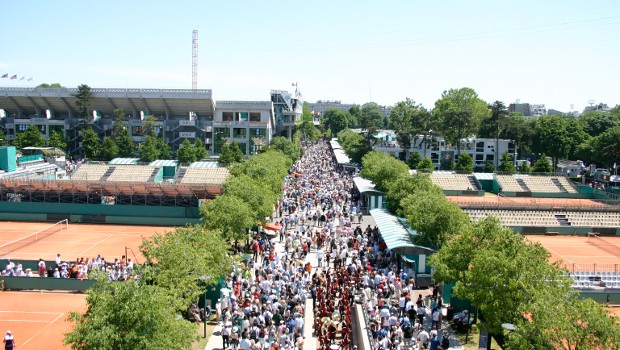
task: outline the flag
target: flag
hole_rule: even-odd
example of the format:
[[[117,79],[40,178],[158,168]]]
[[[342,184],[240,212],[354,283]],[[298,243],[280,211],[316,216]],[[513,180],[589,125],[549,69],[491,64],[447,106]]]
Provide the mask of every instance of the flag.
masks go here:
[[[14,75],[9,78],[12,80],[13,80],[17,79],[17,75]]]
[[[292,86],[296,86],[298,84],[296,83],[292,83],[291,82]]]
[[[30,81],[29,82],[33,80],[33,77],[31,77],[26,81]]]
[[[2,74],[1,78],[8,78],[8,73],[7,73],[3,75]]]
[[[21,81],[23,81],[25,78],[25,76],[22,76],[20,80]]]

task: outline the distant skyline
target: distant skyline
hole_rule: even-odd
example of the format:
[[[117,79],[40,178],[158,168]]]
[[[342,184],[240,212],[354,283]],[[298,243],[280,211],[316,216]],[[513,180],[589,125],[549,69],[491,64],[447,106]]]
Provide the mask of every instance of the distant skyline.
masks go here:
[[[269,89],[295,90],[290,83],[297,83],[305,101],[330,100],[361,104],[372,101],[382,105],[392,105],[409,97],[431,109],[444,90],[471,86],[486,102],[503,101],[507,106],[519,99],[522,103],[545,104],[547,109],[582,111],[590,100],[614,106],[620,103],[618,83],[620,79],[620,0],[590,1],[560,0],[486,1],[337,1],[287,2],[276,0],[258,1],[132,1],[80,2],[35,0],[0,2],[0,10],[3,14],[3,29],[0,33],[0,77],[0,86],[33,87],[43,83],[58,83],[71,88],[83,83],[95,88],[192,88],[192,29],[199,30],[198,89],[212,89],[215,100],[269,100]]]

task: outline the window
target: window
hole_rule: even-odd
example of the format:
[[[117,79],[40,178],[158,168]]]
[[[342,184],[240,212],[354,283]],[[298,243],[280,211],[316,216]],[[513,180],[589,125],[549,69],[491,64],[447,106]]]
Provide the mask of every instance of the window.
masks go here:
[[[484,152],[484,142],[477,142],[476,145],[476,152]]]
[[[246,155],[247,153],[247,144],[245,143],[238,143],[239,146],[243,154]]]
[[[233,131],[233,137],[236,138],[246,138],[247,134],[247,129],[243,128],[234,128]]]
[[[46,133],[46,125],[36,125],[39,131],[44,134]]]
[[[132,129],[132,136],[144,136],[145,132],[143,126],[133,126]]]
[[[484,158],[483,154],[477,154],[475,158],[476,161],[479,162],[477,161],[481,161],[485,160],[482,158]]]
[[[494,155],[492,154],[488,154],[486,158],[487,161],[494,161]]]
[[[235,121],[247,121],[248,119],[248,112],[236,112]]]
[[[230,137],[230,132],[228,128],[214,128],[213,134],[214,140],[214,144],[213,148],[215,153],[220,153],[222,145],[223,145],[226,140],[226,139]]]
[[[253,137],[265,137],[266,133],[266,129],[262,128],[251,128],[250,131],[250,136]]]
[[[225,121],[232,121],[233,119],[233,112],[223,112],[222,115],[222,120]]]
[[[29,125],[21,124],[17,124],[16,127],[17,132],[22,132],[26,130],[28,126]]]
[[[258,112],[251,112],[250,115],[250,122],[260,122],[261,120],[261,114]]]

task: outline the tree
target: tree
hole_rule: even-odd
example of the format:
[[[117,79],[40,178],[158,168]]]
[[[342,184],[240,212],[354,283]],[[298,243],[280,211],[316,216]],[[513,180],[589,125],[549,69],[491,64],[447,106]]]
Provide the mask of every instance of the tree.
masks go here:
[[[495,138],[496,142],[495,149],[495,160],[497,161],[499,158],[499,139],[504,127],[506,126],[509,114],[507,109],[503,102],[499,101],[496,101],[491,104],[487,106],[491,112],[489,117],[485,119],[481,124],[480,131],[481,137],[490,137]]]
[[[181,146],[177,151],[177,158],[180,164],[189,164],[195,161],[196,161],[196,157],[195,150],[192,146],[189,140],[189,139],[185,138]]]
[[[37,88],[63,88],[63,86],[61,84],[57,83],[47,84],[49,83],[42,83],[37,86]]]
[[[553,172],[553,168],[546,155],[544,153],[539,156],[539,157],[534,164],[533,167],[532,171],[534,172],[543,173],[549,173]]]
[[[0,130],[0,146],[4,146],[8,145],[8,141],[6,137],[6,136],[2,130]]]
[[[474,171],[474,168],[473,159],[471,155],[467,153],[462,153],[458,158],[455,166],[455,170],[461,171],[472,172]]]
[[[525,174],[530,172],[530,168],[527,161],[523,161],[519,167],[519,172]]]
[[[248,204],[236,196],[220,195],[213,200],[203,204],[200,208],[201,215],[204,222],[205,228],[219,233],[226,241],[238,240],[242,241],[248,238],[248,229],[252,227],[256,222],[256,218],[255,214]]]
[[[428,129],[426,125],[429,114],[421,105],[415,103],[415,101],[407,97],[406,100],[398,102],[392,109],[390,113],[390,128],[396,132],[397,141],[403,150],[406,152],[411,148],[412,142],[418,134],[426,133]]]
[[[460,233],[469,223],[469,217],[454,203],[446,199],[444,193],[439,193],[435,190],[429,191],[419,191],[404,198],[401,202],[402,212],[409,222],[412,228],[417,231],[417,235],[412,238],[419,244],[435,248],[440,248],[454,236]]]
[[[605,165],[610,168],[614,164],[620,164],[620,126],[618,126],[605,132],[594,138],[592,143],[594,148],[594,160],[598,164]]]
[[[336,108],[331,108],[327,109],[323,115],[323,119],[325,124],[331,131],[332,135],[336,135],[341,131],[349,127],[349,121],[350,117],[348,113]]]
[[[104,350],[127,349],[191,349],[191,344],[196,338],[196,327],[186,320],[176,318],[178,312],[174,309],[175,300],[162,289],[156,286],[142,285],[133,280],[122,282],[109,281],[105,278],[100,278],[87,293],[87,300],[88,308],[85,314],[71,313],[68,318],[76,323],[73,329],[70,333],[65,334],[65,345],[71,345],[71,349],[78,350],[100,349]]]
[[[580,145],[584,143],[592,137],[584,131],[583,126],[577,119],[572,116],[567,118],[566,132],[567,131],[569,141],[568,150],[568,159],[576,160]]]
[[[54,130],[52,130],[49,137],[48,142],[48,146],[53,147],[55,147],[64,151],[68,150],[67,149],[67,144],[64,138],[63,132]]]
[[[199,297],[204,292],[205,286],[216,286],[221,278],[226,277],[231,270],[234,259],[228,256],[230,244],[220,236],[218,232],[206,230],[200,225],[184,227],[179,227],[164,233],[156,233],[148,239],[144,239],[140,246],[140,250],[148,263],[142,277],[146,281],[166,290],[174,299],[174,306],[179,313],[188,309]]]
[[[128,130],[123,128],[124,129],[120,129],[119,134],[115,136],[115,142],[118,148],[118,155],[121,157],[135,157],[135,146],[133,140],[132,140]]]
[[[268,216],[272,215],[277,197],[270,189],[266,183],[257,182],[247,175],[243,174],[236,176],[229,176],[224,185],[224,195],[229,196],[233,196],[238,198],[248,205],[250,209],[254,212],[254,217],[259,220],[263,220]]]
[[[236,142],[232,142],[230,145],[226,144],[223,145],[221,151],[220,155],[219,162],[223,164],[232,164],[241,162],[243,159],[243,154],[239,146]]]
[[[489,160],[488,159],[485,163],[483,170],[486,173],[491,173],[495,171],[495,166],[493,161]]]
[[[620,126],[620,116],[610,113],[602,111],[595,110],[593,111],[588,111],[579,116],[578,121],[583,126],[583,130],[591,136],[594,137],[599,135],[606,131],[615,127]]]
[[[292,141],[285,137],[278,136],[273,138],[270,143],[269,148],[272,149],[277,150],[281,152],[289,157],[295,162],[301,155],[301,149],[298,145],[293,143]]]
[[[499,171],[514,174],[516,171],[512,157],[508,152],[509,151],[505,151],[502,155],[501,159],[501,163],[499,167],[498,168]]]
[[[402,176],[409,176],[409,167],[403,162],[386,153],[376,151],[372,151],[367,153],[362,160],[362,168],[361,175],[374,183],[376,188],[381,191],[387,191],[389,184]]]
[[[26,130],[22,132],[17,134],[12,143],[18,149],[26,147],[45,147],[45,139],[40,131],[36,125],[29,125]]]
[[[531,145],[531,139],[532,129],[522,114],[517,112],[511,112],[504,120],[504,128],[501,133],[500,137],[507,139],[514,140],[519,154],[530,151]]]
[[[469,136],[475,133],[479,128],[480,122],[490,113],[486,103],[478,97],[477,93],[472,88],[462,88],[460,89],[451,89],[443,93],[441,98],[435,104],[435,108],[433,111],[441,122],[440,129],[444,137],[453,144],[457,144],[457,154],[461,155],[461,139]]]
[[[359,125],[361,128],[366,130],[366,138],[368,142],[372,144],[372,138],[378,129],[383,127],[387,127],[383,122],[384,118],[380,108],[377,104],[373,102],[365,103],[360,110],[359,121]]]
[[[92,104],[92,92],[90,87],[86,84],[82,84],[78,86],[76,93],[72,95],[76,100],[76,105],[79,110],[79,117],[88,121],[92,120],[92,114],[89,113],[89,109]]]
[[[199,161],[209,156],[207,151],[206,150],[202,141],[198,138],[197,138],[194,144],[194,151],[196,160]]]
[[[84,157],[88,159],[94,160],[99,159],[100,154],[101,150],[101,143],[98,135],[91,128],[87,128],[83,135],[82,142],[82,149]]]
[[[534,122],[533,139],[533,147],[535,152],[549,154],[552,158],[552,170],[555,169],[558,159],[567,157],[569,153],[571,138],[567,129],[568,125],[567,117],[556,115],[543,115]]]
[[[293,163],[291,159],[281,152],[274,150],[269,150],[254,156],[242,163],[235,164],[230,171],[233,176],[237,176],[246,175],[253,179],[255,182],[266,185],[274,195],[279,196],[282,192],[282,184],[283,178],[287,175],[289,170]]]
[[[112,136],[116,138],[118,138],[119,137],[126,126],[125,115],[123,108],[118,108],[113,110],[113,116],[112,114],[113,123]]]
[[[118,156],[118,147],[112,137],[105,137],[103,141],[102,146],[100,150],[100,158],[103,160],[110,160]]]
[[[435,168],[433,164],[431,159],[429,157],[425,157],[425,158],[421,160],[417,167],[418,170],[422,170],[433,171]]]
[[[361,110],[359,106],[358,105],[354,105],[349,109],[350,123],[349,128],[356,128],[360,127],[361,114]]]
[[[345,129],[338,134],[338,139],[340,144],[345,151],[348,157],[355,163],[361,163],[363,156],[372,150],[369,141],[361,135],[354,132],[349,129]]]
[[[390,211],[400,216],[404,216],[401,204],[402,200],[410,195],[420,192],[428,192],[440,195],[442,191],[439,187],[433,184],[430,179],[429,174],[418,172],[411,176],[403,176],[399,177],[394,181],[388,184],[387,199],[387,206]]]
[[[156,160],[159,158],[160,152],[158,145],[157,137],[152,134],[148,134],[146,138],[145,142],[141,144],[138,150],[140,160],[143,162],[151,162]]]
[[[418,165],[422,159],[420,153],[418,152],[412,152],[408,158],[407,157],[407,162],[406,162],[410,169],[417,169]]]
[[[164,137],[159,136],[155,138],[155,143],[159,151],[158,158],[161,159],[174,159],[173,154],[170,145],[165,142],[163,138]]]

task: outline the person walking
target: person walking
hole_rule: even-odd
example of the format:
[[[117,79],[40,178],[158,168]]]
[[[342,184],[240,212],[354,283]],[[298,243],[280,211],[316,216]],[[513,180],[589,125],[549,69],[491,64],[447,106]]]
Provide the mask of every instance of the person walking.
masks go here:
[[[14,338],[10,330],[7,330],[6,333],[5,337],[3,339],[5,350],[12,350],[16,347],[15,344]]]

